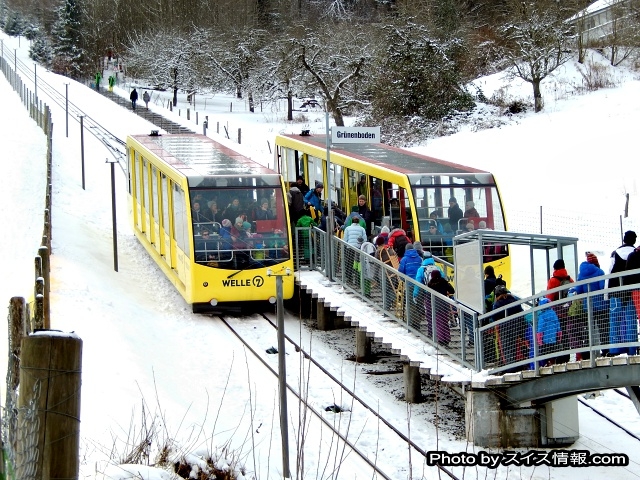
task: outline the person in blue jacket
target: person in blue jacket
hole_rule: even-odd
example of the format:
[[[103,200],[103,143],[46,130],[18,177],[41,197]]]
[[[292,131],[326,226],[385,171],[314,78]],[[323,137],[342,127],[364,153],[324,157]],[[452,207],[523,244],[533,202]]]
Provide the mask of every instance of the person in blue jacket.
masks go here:
[[[315,209],[319,212],[323,212],[321,197],[323,188],[323,183],[317,182],[314,190],[310,190],[304,197],[305,204]]]
[[[423,259],[415,249],[413,244],[407,244],[405,250],[405,254],[400,261],[399,266],[399,272],[404,274],[408,276],[413,279],[416,278],[416,274],[419,268],[421,268],[422,263]]]
[[[609,320],[609,302],[604,299],[604,294],[599,294],[589,297],[585,297],[582,303],[583,306],[580,318],[570,318],[571,322],[568,326],[569,344],[571,348],[577,348],[588,339],[587,311],[588,307],[587,301],[591,301],[592,312],[594,320],[600,334],[600,338],[595,340],[603,344],[609,343],[609,333],[610,329]],[[600,268],[597,256],[590,252],[586,252],[586,261],[582,262],[579,267],[577,281],[600,278],[596,281],[573,287],[569,290],[569,295],[574,294],[578,295],[603,290],[605,282],[602,277],[605,275],[604,271]],[[577,352],[577,360],[589,358],[589,352]]]
[[[553,352],[560,343],[562,333],[559,320],[556,314],[552,308],[547,307],[539,310],[537,318],[537,326],[535,340],[539,347],[539,354],[544,355]],[[539,305],[544,305],[549,303],[549,299],[544,297],[539,300]],[[554,364],[553,359],[549,359],[546,364]]]

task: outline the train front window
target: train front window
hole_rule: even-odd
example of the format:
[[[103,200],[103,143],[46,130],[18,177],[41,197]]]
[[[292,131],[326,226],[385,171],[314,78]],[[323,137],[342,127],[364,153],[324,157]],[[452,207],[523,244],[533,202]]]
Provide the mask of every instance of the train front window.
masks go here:
[[[245,179],[246,185],[239,185],[234,181],[227,181],[225,188],[218,178],[216,188],[191,188],[190,192],[195,258],[196,263],[218,268],[243,269],[259,268],[277,264],[289,259],[289,239],[288,218],[285,212],[284,199],[281,186],[257,185],[259,181],[255,179]]]

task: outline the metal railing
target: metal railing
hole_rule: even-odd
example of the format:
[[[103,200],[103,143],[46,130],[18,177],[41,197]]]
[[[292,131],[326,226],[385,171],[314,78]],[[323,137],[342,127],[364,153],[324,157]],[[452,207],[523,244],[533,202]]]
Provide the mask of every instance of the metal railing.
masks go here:
[[[336,236],[331,236],[331,277],[356,294],[365,302],[385,316],[392,319],[466,367],[479,371],[486,369],[492,374],[523,370],[535,370],[537,375],[540,367],[568,361],[575,358],[595,364],[595,358],[600,355],[635,354],[640,346],[638,339],[638,318],[640,310],[640,285],[629,285],[603,290],[595,290],[595,284],[606,280],[640,272],[634,271],[601,276],[566,285],[522,299],[515,298],[513,302],[496,310],[481,314],[451,298],[435,292],[422,283],[405,275],[374,257],[348,244]],[[297,228],[295,237],[296,251],[296,268],[318,270],[328,276],[326,257],[326,233],[317,228]],[[584,285],[586,293],[571,296],[567,292]],[[445,278],[452,265],[437,259],[439,266],[445,269]],[[548,295],[555,299],[542,301]]]

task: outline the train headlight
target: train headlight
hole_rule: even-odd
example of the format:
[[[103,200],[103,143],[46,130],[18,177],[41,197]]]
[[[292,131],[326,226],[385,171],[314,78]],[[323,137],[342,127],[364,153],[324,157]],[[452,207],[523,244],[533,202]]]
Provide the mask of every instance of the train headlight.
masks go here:
[[[269,297],[269,303],[274,304],[275,304],[277,299],[276,298],[276,297],[271,296],[273,297]]]
[[[216,306],[218,303],[217,299],[212,299],[210,302],[210,303],[212,306]]]

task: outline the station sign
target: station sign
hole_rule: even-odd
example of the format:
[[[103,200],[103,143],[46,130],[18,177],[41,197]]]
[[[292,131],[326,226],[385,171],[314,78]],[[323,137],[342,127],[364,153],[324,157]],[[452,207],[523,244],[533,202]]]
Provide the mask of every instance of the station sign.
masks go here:
[[[349,143],[380,143],[380,126],[374,127],[339,127],[335,126],[331,128],[332,140],[332,144]]]

